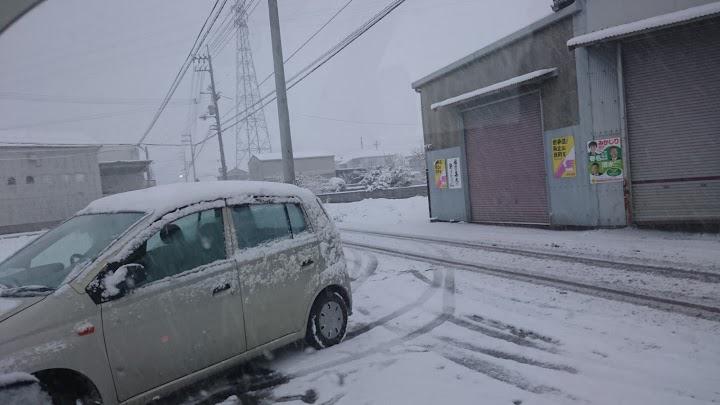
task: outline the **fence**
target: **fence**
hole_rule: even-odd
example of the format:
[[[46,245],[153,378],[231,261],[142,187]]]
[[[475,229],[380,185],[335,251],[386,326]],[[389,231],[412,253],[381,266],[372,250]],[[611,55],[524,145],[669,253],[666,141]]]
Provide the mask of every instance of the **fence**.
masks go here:
[[[318,194],[318,196],[323,203],[344,203],[360,201],[366,199],[375,199],[379,198],[394,199],[402,199],[417,196],[427,196],[427,185],[418,185],[414,186],[368,191],[351,191],[334,193]]]

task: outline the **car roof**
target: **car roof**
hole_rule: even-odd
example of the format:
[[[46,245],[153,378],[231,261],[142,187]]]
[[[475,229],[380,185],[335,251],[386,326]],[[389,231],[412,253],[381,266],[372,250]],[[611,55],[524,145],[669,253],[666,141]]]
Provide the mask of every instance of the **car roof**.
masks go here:
[[[293,185],[280,183],[247,181],[215,181],[211,182],[177,183],[157,186],[108,196],[94,201],[78,213],[79,215],[105,213],[130,212],[141,212],[161,214],[196,203],[221,199],[252,196],[275,197],[306,197],[309,191]]]

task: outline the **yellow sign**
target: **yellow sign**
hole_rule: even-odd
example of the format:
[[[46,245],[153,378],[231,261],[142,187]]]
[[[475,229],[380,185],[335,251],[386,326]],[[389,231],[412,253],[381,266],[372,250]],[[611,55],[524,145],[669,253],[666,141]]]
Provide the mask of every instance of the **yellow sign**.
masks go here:
[[[576,159],[574,137],[572,136],[564,136],[566,137],[552,138],[552,152],[553,172],[554,178],[571,178],[576,177]]]
[[[446,159],[439,159],[434,161],[434,168],[435,182],[436,188],[441,189],[448,188],[448,180],[446,166]]]

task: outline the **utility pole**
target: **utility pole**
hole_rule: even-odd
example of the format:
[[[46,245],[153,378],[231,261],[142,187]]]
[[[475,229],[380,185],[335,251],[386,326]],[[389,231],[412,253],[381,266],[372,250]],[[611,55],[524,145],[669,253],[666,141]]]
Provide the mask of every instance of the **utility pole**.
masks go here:
[[[146,183],[147,181],[146,187],[150,187],[155,185],[152,169],[152,164],[149,164],[148,167],[146,175],[147,177]],[[145,156],[145,160],[150,161],[150,157],[148,147],[146,144],[143,149],[144,149]]]
[[[285,183],[295,184],[294,160],[290,127],[286,84],[285,80],[284,63],[277,0],[268,0],[270,26],[274,65],[274,72],[276,88],[278,117],[279,121],[281,148],[283,167],[283,178]]]
[[[192,134],[184,134],[180,137],[184,143],[188,143],[190,147],[191,159],[193,182],[197,182],[198,180],[196,169],[195,150],[195,146],[193,142]]]
[[[206,45],[207,55],[202,57],[195,57],[195,60],[203,60],[207,61],[207,68],[202,67],[196,70],[201,71],[208,71],[211,79],[211,96],[213,103],[214,111],[210,111],[210,115],[214,115],[216,123],[216,128],[220,154],[221,170],[221,180],[227,180],[227,169],[223,144],[219,110],[218,104],[219,96],[217,93],[215,85],[213,68],[209,49],[209,45]]]

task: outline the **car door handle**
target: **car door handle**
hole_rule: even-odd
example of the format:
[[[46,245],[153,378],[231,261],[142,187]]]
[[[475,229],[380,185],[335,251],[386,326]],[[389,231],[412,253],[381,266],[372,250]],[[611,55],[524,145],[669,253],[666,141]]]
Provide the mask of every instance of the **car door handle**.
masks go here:
[[[231,288],[231,284],[229,282],[222,285],[215,286],[212,292],[213,297],[223,291],[228,290]]]
[[[301,267],[307,267],[313,264],[314,264],[314,260],[310,258],[308,258],[301,263]]]

